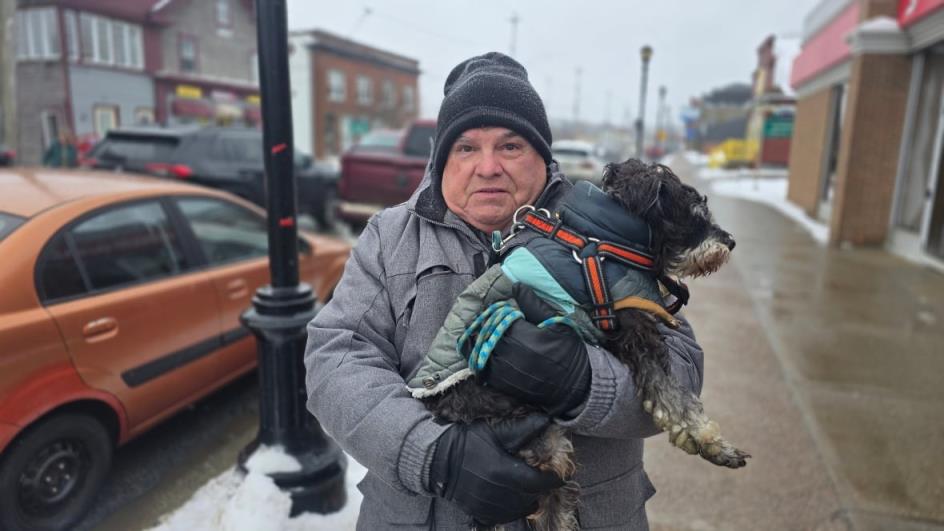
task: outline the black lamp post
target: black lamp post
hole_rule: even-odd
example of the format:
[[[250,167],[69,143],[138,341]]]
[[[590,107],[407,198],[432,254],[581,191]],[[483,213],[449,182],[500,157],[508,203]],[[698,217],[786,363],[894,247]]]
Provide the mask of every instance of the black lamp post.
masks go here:
[[[256,336],[258,344],[258,371],[260,382],[260,424],[257,436],[239,455],[238,464],[243,471],[250,456],[262,445],[280,446],[300,463],[301,470],[294,472],[274,472],[269,475],[281,489],[292,493],[292,515],[309,511],[325,513],[339,510],[345,503],[344,474],[347,461],[338,446],[324,434],[316,419],[307,412],[303,359],[306,336],[305,326],[316,314],[314,297],[310,286],[299,282],[293,142],[288,65],[287,13],[285,0],[256,0],[257,39],[263,121],[264,156],[266,175],[269,262],[271,283],[258,289],[253,299],[253,306],[241,316],[242,323]]]
[[[644,140],[644,123],[646,94],[649,63],[653,53],[652,46],[646,45],[641,48],[642,69],[640,93],[640,104],[638,117],[636,123],[636,154],[637,158],[643,158]]]

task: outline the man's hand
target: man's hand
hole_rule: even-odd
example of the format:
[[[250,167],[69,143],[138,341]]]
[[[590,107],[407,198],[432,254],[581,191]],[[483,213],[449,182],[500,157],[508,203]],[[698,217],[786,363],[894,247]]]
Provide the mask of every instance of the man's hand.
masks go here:
[[[543,472],[529,466],[514,454],[547,428],[551,421],[548,417],[536,414],[520,419],[503,420],[490,427],[484,420],[466,424],[453,424],[439,439],[430,469],[430,488],[435,494],[453,502],[480,524],[489,526],[514,521],[533,513],[537,508],[537,500],[543,494],[563,485],[563,481],[551,472]]]
[[[591,374],[586,346],[578,333],[567,325],[556,325],[541,329],[535,325],[556,314],[553,308],[525,285],[519,283],[514,286],[515,298],[526,319],[516,321],[505,333],[495,346],[482,377],[486,384],[530,404],[542,407],[553,415],[557,416],[574,408],[584,401],[589,391]]]

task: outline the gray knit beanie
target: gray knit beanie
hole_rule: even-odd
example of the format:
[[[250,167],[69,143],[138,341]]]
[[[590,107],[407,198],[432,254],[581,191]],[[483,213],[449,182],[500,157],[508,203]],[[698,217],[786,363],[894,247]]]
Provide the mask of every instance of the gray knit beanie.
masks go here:
[[[526,69],[512,58],[497,52],[492,52],[463,61],[455,67],[448,76],[444,88],[444,99],[439,111],[436,135],[431,158],[435,184],[441,176],[454,141],[465,131],[474,128],[493,126],[505,127],[521,135],[539,152],[546,164],[550,164],[552,136],[543,102],[529,81]]]

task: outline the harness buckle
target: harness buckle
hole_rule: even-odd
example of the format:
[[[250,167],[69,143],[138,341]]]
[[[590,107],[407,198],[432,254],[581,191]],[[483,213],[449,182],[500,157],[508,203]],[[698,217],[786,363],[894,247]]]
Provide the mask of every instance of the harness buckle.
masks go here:
[[[583,264],[583,260],[579,256],[576,250],[572,249],[572,255],[575,260],[578,264]],[[596,243],[600,243],[601,241],[600,239],[593,237],[586,237],[588,242]],[[605,260],[606,256],[598,256],[601,263]]]

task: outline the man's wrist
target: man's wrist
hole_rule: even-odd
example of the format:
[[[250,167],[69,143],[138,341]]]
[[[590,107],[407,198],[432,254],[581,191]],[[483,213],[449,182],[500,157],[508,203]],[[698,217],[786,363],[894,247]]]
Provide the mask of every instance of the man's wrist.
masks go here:
[[[402,486],[407,490],[415,494],[433,495],[433,489],[431,489],[430,471],[439,438],[449,427],[435,422],[429,417],[417,423],[404,439],[399,455],[397,467],[398,477]]]

